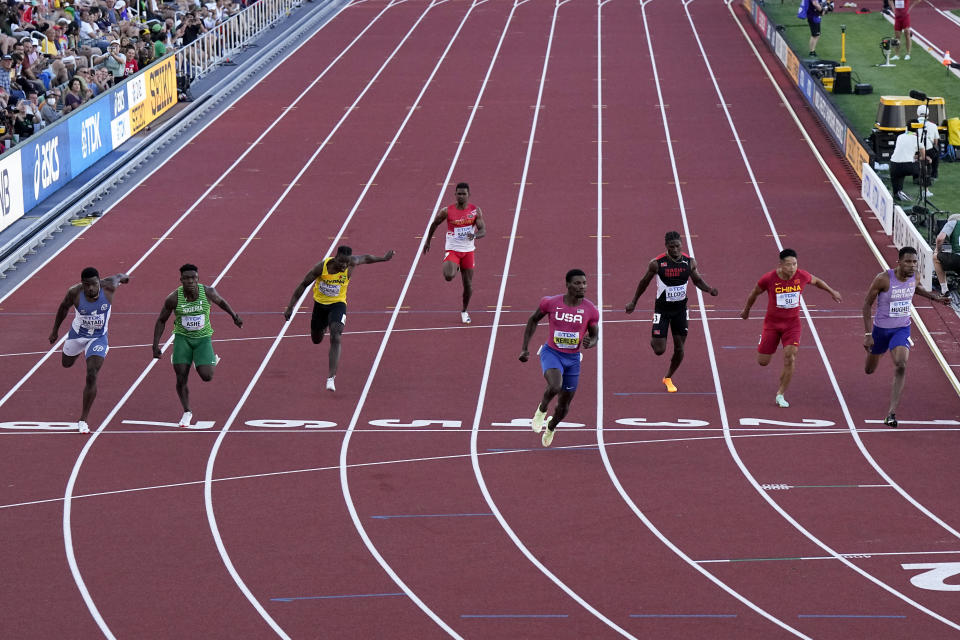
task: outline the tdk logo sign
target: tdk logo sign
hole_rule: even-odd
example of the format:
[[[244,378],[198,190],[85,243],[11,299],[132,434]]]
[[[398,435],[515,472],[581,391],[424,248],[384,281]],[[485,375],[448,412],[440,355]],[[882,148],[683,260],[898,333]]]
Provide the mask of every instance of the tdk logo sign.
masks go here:
[[[55,137],[41,144],[37,144],[35,148],[35,159],[33,181],[35,199],[39,198],[41,188],[45,189],[60,179],[60,161],[58,153],[59,138]]]
[[[81,126],[81,152],[84,159],[96,152],[102,147],[102,139],[99,125],[100,121],[100,113],[97,113],[92,116],[85,119]]]
[[[12,200],[10,192],[10,178],[8,170],[5,167],[0,173],[0,208],[2,208],[2,216],[6,216],[10,215],[12,206]]]

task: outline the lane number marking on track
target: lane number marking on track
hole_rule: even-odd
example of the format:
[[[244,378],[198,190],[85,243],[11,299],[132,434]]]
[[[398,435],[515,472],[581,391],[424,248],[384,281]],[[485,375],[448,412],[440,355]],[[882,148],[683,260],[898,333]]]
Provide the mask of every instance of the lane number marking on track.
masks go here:
[[[909,571],[914,570],[926,570],[921,573],[915,575],[910,578],[910,582],[916,587],[927,590],[960,592],[960,581],[954,584],[948,584],[946,580],[960,575],[960,562],[953,562],[949,563],[929,563],[901,564],[902,568]]]

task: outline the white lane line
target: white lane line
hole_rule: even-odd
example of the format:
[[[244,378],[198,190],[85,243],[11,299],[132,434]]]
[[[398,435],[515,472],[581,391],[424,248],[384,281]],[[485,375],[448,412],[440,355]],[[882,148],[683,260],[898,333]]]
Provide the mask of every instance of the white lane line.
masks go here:
[[[100,628],[102,633],[108,638],[114,637],[90,595],[78,566],[73,545],[71,521],[73,492],[79,472],[88,453],[99,436],[159,360],[154,359],[145,368],[137,379],[86,442],[73,467],[65,491],[63,515],[63,530],[65,551],[72,576],[92,616]],[[281,196],[281,201],[311,163],[329,139],[353,110],[348,109],[329,136],[301,170]],[[261,220],[234,257],[230,264],[243,252],[256,235],[256,231],[262,227],[279,205],[279,201]],[[314,81],[311,86],[317,82],[363,34],[389,7],[388,4],[348,46]],[[268,624],[276,630],[279,628],[253,596],[247,590],[245,594],[258,610]],[[226,275],[229,264],[220,274],[214,282],[214,287]],[[231,167],[235,167],[248,151],[245,152]],[[276,120],[274,124],[292,110],[287,109],[281,117]],[[172,336],[164,345],[165,350],[172,340]],[[185,218],[186,212],[174,226]],[[200,199],[189,210],[199,205]],[[306,95],[306,89],[297,99]],[[209,193],[209,188],[201,199]],[[145,255],[137,264],[145,260]],[[252,149],[255,145],[251,145],[248,149]],[[226,172],[220,178],[225,178]],[[301,46],[307,43],[308,39]]]
[[[367,30],[380,18],[380,13],[364,29],[297,97],[290,105],[284,107],[283,111],[237,158],[156,241],[126,272],[130,275],[143,263],[198,206],[206,200],[207,196],[225,180],[248,154],[270,133],[326,74],[352,47]],[[46,266],[51,261],[64,251],[115,207],[121,204],[127,196],[135,192],[137,188],[174,158],[192,141],[228,111],[224,110],[193,133],[180,149],[165,158],[133,185],[114,203],[105,209],[102,216],[86,227],[51,255],[30,274],[0,298],[1,303]],[[67,337],[66,332],[25,375],[0,399],[0,407],[58,350]],[[234,104],[238,103],[243,97],[270,75],[265,74],[253,82],[234,100]],[[291,56],[308,43],[312,38],[305,38],[303,42],[286,55]],[[316,32],[318,33],[347,7],[342,7]]]
[[[258,381],[277,348],[284,334],[291,324],[294,314],[291,314],[291,321],[286,321],[218,436],[208,457],[205,474],[204,499],[208,523],[218,551],[225,566],[238,587],[278,636],[285,639],[290,638],[267,612],[246,585],[235,568],[223,542],[213,509],[212,476],[216,458],[221,445],[233,422]],[[286,195],[290,191],[340,126],[379,77],[437,2],[431,1],[386,59],[351,106],[345,112],[337,126],[323,142],[302,170],[292,182],[271,211],[275,210]],[[401,134],[415,109],[410,109],[355,203],[332,241],[327,253],[331,254],[339,242]],[[445,630],[449,627],[396,577],[395,581],[419,608]],[[424,85],[417,99],[418,104],[443,59],[442,55],[434,71]],[[383,569],[393,577],[395,572],[374,552]],[[310,292],[306,290],[297,302],[295,310],[299,308]]]
[[[603,341],[602,336],[597,351],[597,440],[604,466],[611,481],[623,500],[648,529],[668,548],[690,566],[728,594],[758,614],[779,627],[801,638],[806,636],[744,596],[700,565],[659,530],[649,517],[641,510],[625,489],[611,463],[606,448],[604,429]],[[694,256],[692,238],[686,217],[684,202],[677,170],[669,127],[665,112],[657,65],[646,13],[646,4],[641,3],[641,11],[655,85],[666,135],[670,160],[689,253]],[[604,274],[603,265],[603,148],[602,109],[597,108],[597,115],[597,233],[597,274]],[[602,3],[598,3],[597,15],[597,105],[603,105],[602,90],[603,69],[602,64]],[[603,321],[603,293],[602,278],[598,278],[598,306]],[[704,329],[707,330],[704,302],[701,291],[695,287],[699,306],[703,315]],[[709,331],[705,340],[710,344]]]
[[[802,525],[765,492],[740,457],[732,438],[728,438],[727,443],[730,454],[744,476],[769,505],[803,535],[850,568],[883,589],[933,618],[953,628],[960,630],[959,625],[923,605],[849,561]],[[750,177],[753,187],[778,249],[782,247],[777,231],[742,143],[741,138],[730,113],[689,9],[692,0],[685,0],[684,9],[693,35],[697,42],[699,50],[738,148],[743,163]],[[801,299],[801,305],[845,418],[850,429],[859,442],[853,421],[840,390],[812,319],[807,311],[805,303]],[[712,340],[708,337],[707,341],[722,422],[726,430],[729,425],[728,417],[719,377]],[[873,463],[874,467],[892,487],[918,507],[922,508]],[[860,446],[865,458],[873,460],[862,446]],[[708,322],[704,318],[704,329],[709,333]]]
[[[857,552],[840,554],[844,557],[852,559],[871,559],[876,557],[909,556],[950,555],[960,554],[960,550],[941,550],[939,551],[910,551],[888,552]],[[835,560],[834,556],[798,556],[794,557],[766,557],[699,560],[698,563],[725,563],[779,561]]]
[[[519,189],[498,296],[493,324],[485,360],[481,385],[471,432],[470,448],[472,465],[478,486],[486,502],[503,529],[517,547],[530,562],[570,597],[609,627],[626,638],[634,637],[587,602],[539,561],[517,535],[502,514],[487,487],[479,463],[477,448],[480,422],[485,403],[500,317],[502,310],[518,225],[523,201],[536,133],[553,42],[558,11],[562,3],[555,0],[555,4],[531,127]]]
[[[199,480],[73,495],[74,501],[78,499],[204,484],[207,480]],[[634,445],[671,444],[682,442],[699,442],[723,440],[723,435],[674,438],[659,438],[605,443],[607,447]],[[468,458],[471,454],[467,453],[358,463],[349,463],[348,468],[361,468],[393,464],[439,461]],[[310,472],[334,470],[339,471],[340,465],[325,467],[317,467],[216,478],[212,479],[214,483],[219,482],[263,478]],[[847,435],[847,430],[826,432],[766,433],[733,435],[734,438],[757,438],[789,436],[830,435],[828,434]],[[543,453],[543,449],[517,448],[504,448],[478,453],[479,456],[486,456],[523,453]],[[0,510],[42,504],[61,502],[65,498],[59,497],[0,505]],[[196,431],[111,431],[105,435],[142,433],[167,434],[204,433]],[[551,449],[568,451],[597,449],[593,444],[559,446]],[[280,433],[292,434],[312,433],[309,431],[296,431],[274,430],[265,431],[243,430],[233,434],[254,433]],[[397,433],[397,430],[364,429],[364,433]],[[416,430],[416,434],[434,434],[437,430]],[[530,433],[528,428],[513,430],[505,430],[520,433]],[[339,430],[324,430],[325,433],[345,433],[345,429]],[[448,430],[443,433],[466,433]]]

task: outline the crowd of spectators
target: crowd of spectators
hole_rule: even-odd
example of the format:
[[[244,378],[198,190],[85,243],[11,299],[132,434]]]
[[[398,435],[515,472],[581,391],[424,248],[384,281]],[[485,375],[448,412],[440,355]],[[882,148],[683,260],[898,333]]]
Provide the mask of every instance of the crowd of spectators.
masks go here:
[[[0,153],[49,124],[168,53],[191,42],[238,12],[252,0],[25,0],[0,0]]]

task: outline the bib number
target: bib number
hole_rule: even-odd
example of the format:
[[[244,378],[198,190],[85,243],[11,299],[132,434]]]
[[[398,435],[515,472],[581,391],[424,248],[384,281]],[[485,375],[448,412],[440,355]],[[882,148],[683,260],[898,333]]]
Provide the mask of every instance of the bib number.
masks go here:
[[[556,330],[554,332],[554,346],[560,349],[575,349],[579,346],[580,338],[578,332],[572,332]]]
[[[181,316],[181,324],[187,331],[198,331],[203,329],[205,325],[205,317],[202,315]]]
[[[686,299],[686,284],[682,285],[672,286],[666,288],[666,292],[665,300],[668,302],[677,302]]]
[[[325,296],[330,297],[337,297],[340,293],[340,285],[338,284],[321,281],[319,285],[320,292]]]
[[[468,236],[474,233],[474,227],[472,225],[468,226],[454,227],[454,237],[459,240],[467,240],[470,238]]]
[[[776,307],[784,309],[791,309],[799,306],[800,294],[799,292],[788,292],[786,293],[782,293],[776,294]]]
[[[80,318],[80,323],[81,329],[88,331],[94,331],[102,329],[104,326],[105,320],[105,316],[101,315],[82,315]]]
[[[889,316],[892,318],[900,318],[909,316],[911,304],[909,300],[900,300],[898,301],[891,301],[889,307]]]
[[[901,9],[905,8],[905,0],[895,0],[894,5],[895,9]]]

